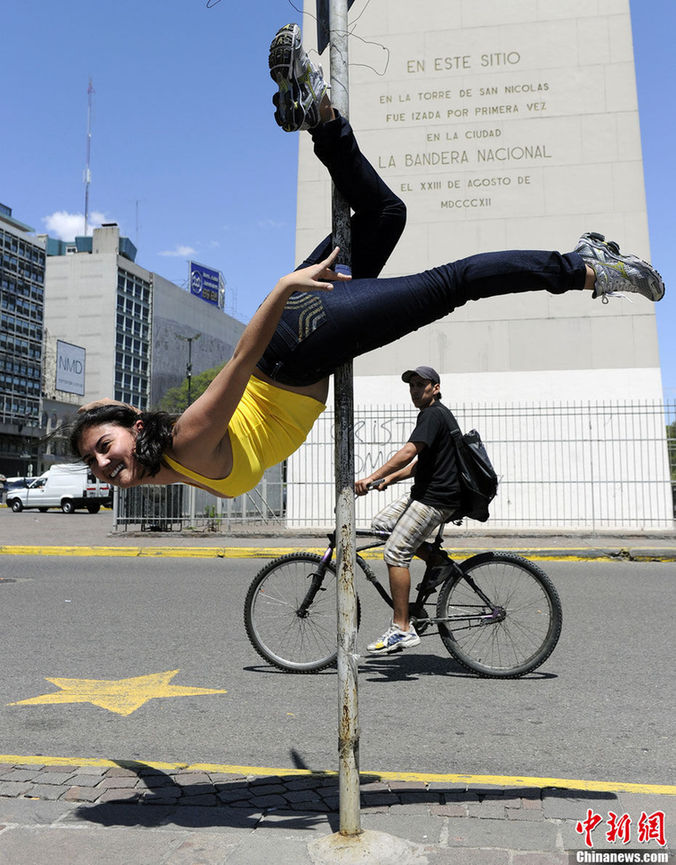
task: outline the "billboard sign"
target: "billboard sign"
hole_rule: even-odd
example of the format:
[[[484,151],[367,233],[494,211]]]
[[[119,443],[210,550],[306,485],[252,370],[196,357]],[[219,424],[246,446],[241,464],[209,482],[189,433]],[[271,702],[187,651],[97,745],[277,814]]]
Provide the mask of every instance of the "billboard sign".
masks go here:
[[[56,365],[56,379],[55,386],[58,390],[83,396],[85,392],[85,369],[86,351],[83,347],[77,346],[61,340],[57,340]]]
[[[189,280],[191,294],[203,300],[220,308],[223,307],[222,277],[219,271],[212,269],[191,261]]]

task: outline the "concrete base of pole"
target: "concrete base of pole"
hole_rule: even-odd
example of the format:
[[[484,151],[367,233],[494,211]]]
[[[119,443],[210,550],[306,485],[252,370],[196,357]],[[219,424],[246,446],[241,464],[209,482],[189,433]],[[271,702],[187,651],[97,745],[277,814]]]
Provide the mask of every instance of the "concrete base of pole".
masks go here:
[[[348,836],[337,833],[309,843],[308,852],[314,865],[427,865],[428,861],[422,845],[380,832],[366,830],[357,835]]]

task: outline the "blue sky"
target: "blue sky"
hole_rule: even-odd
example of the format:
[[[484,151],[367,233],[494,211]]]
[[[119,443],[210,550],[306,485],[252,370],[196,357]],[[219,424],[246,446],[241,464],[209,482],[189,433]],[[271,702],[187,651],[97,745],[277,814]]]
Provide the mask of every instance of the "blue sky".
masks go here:
[[[228,309],[246,322],[277,278],[294,267],[295,200],[297,165],[297,137],[281,132],[272,119],[271,98],[275,88],[267,73],[267,49],[277,26],[302,17],[288,0],[259,0],[254,4],[236,4],[223,0],[122,0],[110,3],[81,0],[12,2],[2,10],[3,67],[0,201],[13,209],[14,216],[39,231],[69,239],[83,231],[88,79],[94,82],[89,221],[116,221],[139,248],[137,263],[178,283],[185,283],[190,258],[224,271]],[[652,259],[667,283],[667,297],[656,307],[665,396],[676,399],[676,265],[670,255],[676,242],[674,143],[675,121],[673,38],[676,31],[675,0],[631,0]]]

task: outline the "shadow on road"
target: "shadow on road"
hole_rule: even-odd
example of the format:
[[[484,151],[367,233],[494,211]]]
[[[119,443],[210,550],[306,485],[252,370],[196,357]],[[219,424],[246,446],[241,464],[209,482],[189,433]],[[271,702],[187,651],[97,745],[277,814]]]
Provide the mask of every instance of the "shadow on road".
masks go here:
[[[358,674],[365,677],[365,681],[380,683],[417,680],[420,676],[440,676],[458,678],[481,678],[478,674],[467,670],[450,656],[402,651],[383,656],[362,656]],[[245,671],[254,673],[287,676],[323,676],[336,674],[335,665],[314,673],[286,671],[267,664],[257,664],[244,667]],[[518,678],[522,681],[532,682],[558,678],[557,674],[537,670]]]
[[[449,656],[447,658],[419,653],[403,652],[387,656],[370,656],[364,659],[359,671],[366,681],[377,683],[396,681],[415,681],[421,676],[439,676],[457,678],[482,678],[476,673],[470,672]],[[537,671],[520,677],[520,681],[533,681],[557,678],[556,674]]]

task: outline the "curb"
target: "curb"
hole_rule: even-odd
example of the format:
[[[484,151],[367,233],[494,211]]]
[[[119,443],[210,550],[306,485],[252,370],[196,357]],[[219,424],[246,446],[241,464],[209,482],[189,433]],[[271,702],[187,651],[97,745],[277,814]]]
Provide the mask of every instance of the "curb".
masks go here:
[[[306,810],[314,803],[329,811],[337,811],[339,777],[337,771],[326,771],[212,764],[179,764],[148,761],[8,755],[0,755],[0,798],[20,798],[58,800],[96,804],[106,803],[196,805]],[[543,800],[551,790],[597,793],[622,793],[659,796],[676,796],[676,786],[622,782],[519,776],[363,771],[360,775],[361,800],[364,807],[401,805],[417,801],[432,808],[458,801],[457,794],[486,795],[496,798]]]
[[[276,547],[244,546],[240,547],[156,546],[97,546],[75,545],[70,546],[26,545],[0,545],[0,555],[13,556],[125,557],[170,558],[273,559],[283,555],[299,551],[322,554],[327,546],[301,545],[291,547]],[[551,561],[588,561],[665,562],[676,562],[676,549],[644,547],[611,549],[499,547],[491,544],[494,551],[514,553],[530,560]],[[454,548],[449,553],[453,560],[461,561],[485,550],[480,548]],[[359,553],[365,559],[382,559],[382,548],[377,548]]]

